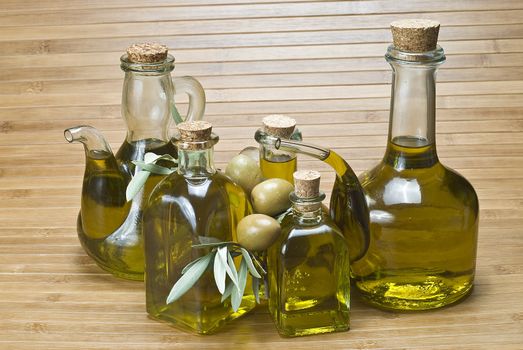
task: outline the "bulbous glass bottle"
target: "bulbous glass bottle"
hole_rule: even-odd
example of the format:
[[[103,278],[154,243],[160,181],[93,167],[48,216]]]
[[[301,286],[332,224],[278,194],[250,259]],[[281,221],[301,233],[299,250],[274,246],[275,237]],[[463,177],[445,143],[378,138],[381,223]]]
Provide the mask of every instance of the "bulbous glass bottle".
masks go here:
[[[140,192],[129,202],[126,198],[126,188],[131,179],[140,169],[133,164],[134,160],[143,161],[145,153],[168,154],[177,157],[177,150],[171,139],[169,128],[173,120],[180,122],[184,119],[177,113],[174,101],[175,92],[189,94],[190,104],[186,120],[198,120],[202,118],[205,106],[205,95],[200,84],[192,77],[170,77],[174,67],[174,57],[168,54],[166,46],[155,44],[134,44],[121,58],[121,67],[125,74],[122,92],[122,116],[127,126],[126,139],[115,155],[99,131],[89,126],[78,126],[64,130],[65,139],[69,142],[80,142],[85,146],[86,164],[82,190],[81,207],[77,222],[77,230],[80,241],[86,252],[104,269],[119,277],[135,280],[143,280],[144,264],[142,229],[142,213],[145,202],[154,186],[165,176],[151,174]]]
[[[182,271],[187,264],[208,253],[207,249],[193,249],[192,245],[201,243],[200,237],[209,237],[225,242],[236,240],[236,228],[239,221],[252,212],[248,197],[242,188],[220,172],[215,169],[213,159],[213,147],[218,141],[216,134],[211,137],[209,128],[209,137],[197,140],[179,139],[177,143],[179,164],[177,172],[168,176],[158,184],[152,192],[144,212],[144,223],[146,275],[145,275],[147,311],[152,317],[169,322],[176,326],[201,334],[214,333],[227,322],[244,314],[256,306],[249,278],[241,306],[237,312],[233,311],[229,298],[223,304],[211,269],[205,272],[195,285],[177,301],[167,304],[166,300],[172,287],[182,275]],[[210,123],[198,122],[202,125]]]
[[[435,137],[435,74],[437,69],[445,60],[444,50],[438,46],[431,50],[423,52],[406,51],[391,44],[385,57],[393,69],[392,95],[388,142],[383,160],[375,167],[360,176],[360,181],[365,191],[370,212],[370,245],[366,255],[352,266],[356,290],[371,304],[381,308],[399,310],[421,310],[441,307],[455,302],[467,295],[471,290],[474,278],[478,227],[478,198],[471,184],[457,172],[441,164],[437,156]]]

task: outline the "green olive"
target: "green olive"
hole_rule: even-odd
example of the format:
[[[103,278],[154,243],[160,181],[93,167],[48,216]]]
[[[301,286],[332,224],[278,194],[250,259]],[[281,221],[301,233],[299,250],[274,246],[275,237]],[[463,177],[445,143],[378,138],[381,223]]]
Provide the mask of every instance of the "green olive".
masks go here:
[[[248,156],[254,160],[258,163],[259,163],[260,152],[259,148],[251,146],[244,148],[239,154]]]
[[[273,178],[263,181],[254,187],[251,193],[252,204],[255,212],[272,216],[279,214],[287,209],[291,206],[289,195],[294,189],[293,185],[289,182],[285,180],[277,178]]]
[[[249,194],[255,186],[260,183],[263,179],[262,173],[257,163],[252,159],[248,156],[239,154],[233,157],[226,167],[225,172],[229,177],[239,185]]]
[[[269,216],[261,214],[253,214],[245,217],[238,223],[237,230],[237,237],[238,243],[249,250],[256,251],[261,251],[266,250],[269,246],[273,244],[281,232],[281,228],[278,222],[273,218]]]

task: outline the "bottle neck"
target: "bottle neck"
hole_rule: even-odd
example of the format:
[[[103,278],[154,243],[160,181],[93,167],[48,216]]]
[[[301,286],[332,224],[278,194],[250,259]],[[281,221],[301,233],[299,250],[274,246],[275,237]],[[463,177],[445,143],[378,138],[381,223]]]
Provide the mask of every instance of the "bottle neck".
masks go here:
[[[393,70],[392,91],[387,151],[385,157],[385,161],[395,167],[401,168],[405,166],[398,158],[406,157],[411,159],[408,167],[424,167],[434,165],[437,161],[435,130],[436,91],[435,80],[436,72],[439,65],[444,61],[445,57],[441,48],[428,53],[407,53],[399,51],[390,46],[385,59],[391,64]]]
[[[166,142],[170,140],[169,129],[170,123],[172,119],[171,114],[174,104],[174,87],[170,73],[174,68],[172,56],[168,57],[164,62],[149,64],[132,63],[127,61],[126,54],[121,59],[121,67],[125,71],[125,75],[122,93],[122,116],[126,123],[128,128],[127,137],[128,142],[153,139]]]
[[[294,192],[290,194],[290,199],[292,203],[292,209],[294,218],[296,223],[300,225],[306,226],[310,226],[317,225],[323,222],[323,213],[321,204],[326,195],[322,193],[317,197],[313,198],[298,198]]]
[[[195,150],[183,149],[179,147],[178,152],[178,173],[187,178],[206,178],[216,173],[216,170],[214,166],[214,158],[213,160],[214,152],[213,147],[203,149]]]

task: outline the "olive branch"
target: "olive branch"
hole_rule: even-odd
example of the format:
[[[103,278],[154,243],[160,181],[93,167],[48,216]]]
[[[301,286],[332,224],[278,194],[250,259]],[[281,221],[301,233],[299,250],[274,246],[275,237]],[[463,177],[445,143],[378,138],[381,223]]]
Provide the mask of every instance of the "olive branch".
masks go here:
[[[236,242],[222,242],[210,237],[205,237],[199,236],[200,243],[192,246],[195,249],[212,248],[209,253],[187,264],[182,271],[182,275],[174,285],[171,290],[165,302],[169,304],[177,300],[187,292],[200,278],[212,264],[213,268],[214,279],[219,292],[222,296],[221,301],[222,303],[230,297],[232,307],[235,312],[239,309],[245,290],[248,272],[252,277],[252,289],[257,303],[260,303],[259,294],[259,287],[262,276],[267,272],[263,269],[262,264],[254,254]],[[242,256],[239,269],[237,271],[234,261],[234,257]]]
[[[144,161],[140,161],[136,160],[132,161],[139,169],[132,178],[127,187],[126,192],[126,197],[127,201],[132,200],[140,191],[143,187],[151,173],[164,175],[168,175],[176,171],[177,167],[172,167],[170,168],[159,165],[155,163],[162,160],[177,164],[177,160],[169,154],[159,155],[149,152],[144,155]]]

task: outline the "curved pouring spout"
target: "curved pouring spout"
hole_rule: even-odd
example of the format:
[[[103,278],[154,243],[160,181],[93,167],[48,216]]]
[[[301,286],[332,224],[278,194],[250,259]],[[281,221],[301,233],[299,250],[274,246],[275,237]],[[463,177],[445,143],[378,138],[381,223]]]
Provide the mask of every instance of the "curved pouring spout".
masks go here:
[[[358,260],[364,255],[368,248],[370,238],[369,227],[370,229],[369,212],[365,195],[357,177],[346,161],[334,151],[294,140],[287,140],[271,136],[259,129],[255,134],[255,139],[258,143],[262,144],[286,151],[303,154],[316,158],[330,165],[336,171],[336,177],[331,196],[330,207],[330,214],[332,218],[338,226],[343,232],[349,244],[350,256],[351,262]]]
[[[78,218],[78,236],[87,253],[103,267],[118,275],[118,271],[112,266],[124,266],[128,269],[134,268],[136,272],[136,279],[141,279],[140,269],[143,265],[141,261],[135,262],[123,248],[131,246],[138,250],[142,248],[141,244],[136,243],[137,238],[130,234],[138,225],[141,200],[139,196],[137,201],[127,202],[125,195],[127,185],[130,180],[130,175],[121,168],[105,139],[98,130],[90,126],[78,126],[64,130],[64,137],[70,143],[79,142],[84,145],[86,157],[86,163],[82,189],[81,208]]]
[[[98,153],[113,154],[111,149],[109,145],[105,139],[99,131],[95,128],[87,125],[78,126],[69,128],[64,130],[64,136],[66,140],[70,143],[79,142],[83,144],[86,154],[92,153]]]

